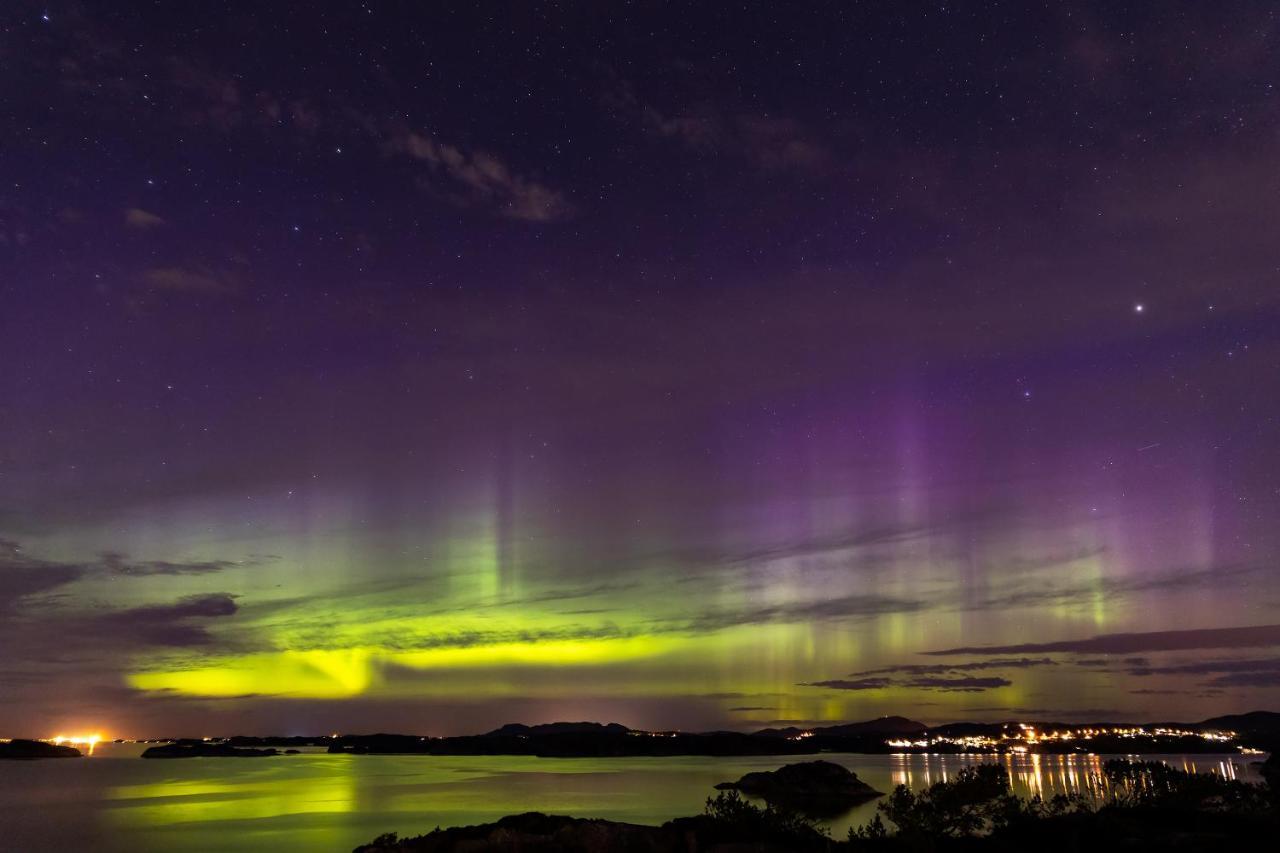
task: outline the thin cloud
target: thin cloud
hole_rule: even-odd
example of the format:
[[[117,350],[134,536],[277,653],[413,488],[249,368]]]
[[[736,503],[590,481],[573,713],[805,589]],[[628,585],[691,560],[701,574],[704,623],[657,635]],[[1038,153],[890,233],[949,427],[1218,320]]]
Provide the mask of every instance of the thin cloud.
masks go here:
[[[141,231],[149,230],[167,224],[166,220],[155,214],[140,208],[127,208],[124,214],[126,226]]]
[[[826,146],[819,142],[797,121],[760,114],[720,115],[713,111],[693,112],[668,116],[649,106],[643,112],[645,127],[661,137],[676,140],[691,150],[701,153],[728,153],[741,157],[762,170],[821,173],[833,167],[834,158]]]
[[[234,595],[225,592],[190,596],[169,604],[144,606],[117,611],[89,620],[88,627],[101,627],[110,629],[117,639],[125,637],[146,645],[177,647],[196,647],[213,645],[214,638],[202,623],[206,620],[232,616],[239,610]]]
[[[814,682],[803,686],[824,687],[834,689],[855,691],[884,689],[894,687],[947,692],[981,692],[1013,685],[1010,680],[1000,677],[965,677],[951,678],[927,676],[902,680],[895,680],[887,678],[841,679]]]
[[[222,560],[190,561],[146,560],[141,561],[131,560],[128,555],[116,552],[105,552],[100,555],[100,567],[113,574],[131,576],[170,576],[211,574],[229,569],[263,565],[276,559],[272,556],[259,556],[239,561]]]
[[[1011,686],[1011,681],[1001,677],[972,677],[950,678],[922,677],[901,682],[902,686],[919,689],[932,690],[939,690],[947,692],[980,692],[992,689]]]
[[[1241,687],[1258,688],[1275,688],[1280,687],[1280,671],[1256,671],[1254,672],[1240,672],[1223,675],[1208,681],[1203,686],[1207,688]]]
[[[1086,719],[1094,721],[1129,718],[1134,714],[1133,710],[1110,708],[1090,708],[1067,710],[1054,708],[1032,707],[992,706],[967,709],[972,713],[978,714],[997,713],[1013,715],[1024,720],[1037,717],[1043,720],[1050,720],[1064,718]]]
[[[240,567],[262,565],[278,559],[272,555],[259,555],[241,561],[219,560],[184,561],[178,560],[131,560],[127,554],[116,552],[104,552],[91,561],[54,561],[28,554],[17,541],[0,538],[0,612],[15,607],[23,599],[34,599],[87,577],[104,575],[137,577],[158,576],[206,575]]]
[[[240,288],[238,281],[226,273],[208,269],[191,269],[182,267],[171,266],[151,268],[142,273],[142,281],[156,289],[187,293],[213,295],[225,295],[237,292]]]
[[[1198,675],[1212,675],[1251,672],[1280,672],[1280,659],[1266,658],[1268,659],[1236,660],[1211,660],[1163,666],[1138,665],[1130,669],[1128,673],[1134,676],[1142,676],[1175,674]]]
[[[1162,666],[1137,666],[1128,670],[1129,675],[1139,677],[1167,675],[1202,676],[1213,676],[1206,681],[1200,683],[1199,687],[1212,690],[1229,687],[1262,688],[1280,687],[1280,658],[1263,658],[1244,660],[1210,660]]]
[[[562,220],[571,216],[574,208],[564,194],[546,185],[516,173],[503,161],[494,155],[481,151],[467,152],[453,145],[443,143],[424,133],[402,130],[392,135],[386,147],[389,152],[404,155],[428,164],[433,175],[449,179],[453,188],[461,191],[461,198],[469,203],[482,205],[506,217],[523,221],[544,223]]]
[[[46,594],[80,579],[84,574],[83,567],[65,564],[20,563],[0,560],[0,614],[15,608],[24,600]]]
[[[827,144],[815,131],[791,117],[773,115],[745,108],[726,109],[707,101],[697,102],[680,109],[661,109],[642,100],[634,87],[625,81],[617,80],[603,94],[604,100],[618,118],[652,136],[670,141],[698,155],[735,157],[764,172],[791,172],[799,174],[824,174],[838,169],[838,159]]]
[[[19,543],[13,540],[0,538],[0,613],[15,610],[26,599],[37,598],[79,580],[91,570],[91,566],[75,563],[51,561],[28,555]]]
[[[922,652],[926,655],[937,656],[968,654],[1000,655],[1050,653],[1095,654],[1125,654],[1142,652],[1264,647],[1280,645],[1280,625],[1180,630],[1153,632],[1105,634],[1083,639],[991,646],[968,646]]]
[[[806,683],[801,686],[822,687],[834,689],[853,691],[886,689],[894,684],[893,680],[886,678],[865,678],[861,679],[837,679]]]
[[[880,675],[905,675],[918,676],[997,669],[1022,669],[1045,666],[1056,666],[1056,662],[1049,658],[1024,658],[998,659],[987,661],[976,661],[952,664],[911,664],[892,666],[851,673],[849,677],[853,678]]]
[[[628,639],[642,634],[611,624],[596,626],[568,626],[561,628],[537,630],[483,630],[425,633],[389,631],[369,638],[369,644],[388,651],[421,651],[443,649],[463,649],[512,644],[524,645],[551,642]],[[299,648],[315,650],[328,649],[345,649],[347,645],[332,637],[332,622],[325,622],[299,628],[296,644]]]
[[[1263,571],[1263,566],[1218,566],[1205,569],[1186,570],[1150,578],[1107,578],[1097,583],[1065,585],[1049,585],[1039,584],[1031,588],[1019,590],[988,598],[967,609],[1007,609],[1015,607],[1033,607],[1090,600],[1092,596],[1100,595],[1109,598],[1141,593],[1197,589],[1221,584],[1232,579],[1240,579]]]
[[[687,621],[683,629],[692,632],[708,632],[736,626],[777,622],[792,622],[873,616],[882,614],[916,612],[928,606],[924,601],[883,596],[854,594],[833,599],[782,604],[737,611],[718,610],[704,612]]]
[[[825,537],[817,536],[798,542],[790,542],[772,547],[752,549],[723,558],[724,565],[732,566],[767,563],[782,560],[841,553],[871,546],[902,543],[925,538],[937,528],[922,525],[887,525]]]

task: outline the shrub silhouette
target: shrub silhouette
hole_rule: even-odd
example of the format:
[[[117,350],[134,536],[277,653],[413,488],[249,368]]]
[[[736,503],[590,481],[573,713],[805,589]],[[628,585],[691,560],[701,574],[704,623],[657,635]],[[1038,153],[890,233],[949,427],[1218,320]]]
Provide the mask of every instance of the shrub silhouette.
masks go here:
[[[1158,761],[1149,762],[1114,759],[1104,764],[1103,775],[1108,793],[1107,805],[1125,808],[1149,808],[1231,812],[1235,813],[1259,811],[1267,807],[1268,791],[1262,786],[1224,778],[1214,773],[1188,773]]]
[[[1008,772],[996,763],[963,768],[952,780],[939,782],[920,792],[914,792],[904,785],[898,785],[878,810],[897,826],[899,833],[906,836],[949,837],[968,837],[988,833],[1005,826],[1023,815],[1024,804],[1011,790]]]
[[[1006,830],[1026,831],[1039,822],[1074,816],[1091,822],[1113,815],[1149,815],[1141,820],[1166,820],[1158,815],[1208,814],[1263,817],[1274,809],[1277,801],[1273,778],[1267,777],[1269,785],[1251,784],[1209,773],[1189,773],[1158,761],[1147,762],[1118,759],[1106,762],[1094,788],[1106,792],[1098,799],[1082,794],[1058,795],[1046,800],[1038,796],[1025,800],[1013,794],[1006,769],[993,763],[963,769],[953,779],[936,783],[917,793],[900,784],[878,808],[878,813],[869,824],[849,831],[850,842],[865,842],[896,838],[904,842],[997,835]],[[891,833],[882,816],[897,827],[897,834]]]
[[[816,827],[816,820],[789,809],[770,804],[761,808],[742,798],[736,789],[722,792],[706,801],[705,816],[723,827],[730,828],[737,834],[762,840],[810,845],[814,842],[824,840],[826,835]]]

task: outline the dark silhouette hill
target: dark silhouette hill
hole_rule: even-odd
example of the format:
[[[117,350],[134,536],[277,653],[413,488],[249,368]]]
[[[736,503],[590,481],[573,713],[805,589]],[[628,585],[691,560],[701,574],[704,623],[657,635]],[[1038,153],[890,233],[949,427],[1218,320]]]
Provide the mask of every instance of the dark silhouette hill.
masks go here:
[[[929,729],[925,724],[900,716],[888,716],[872,720],[803,729],[795,727],[777,728],[765,728],[754,733],[759,736],[772,737],[794,737],[804,733],[809,733],[813,736],[828,736],[835,737],[873,735],[902,735],[923,733]]]
[[[1260,710],[1241,714],[1220,716],[1208,719],[1197,725],[1203,728],[1229,730],[1243,733],[1274,736],[1280,736],[1280,712],[1266,711]]]
[[[801,754],[816,752],[818,748],[805,742],[728,732],[705,734],[636,731],[614,724],[583,728],[577,723],[567,730],[553,725],[545,728],[505,726],[490,734],[458,737],[427,738],[399,735],[343,735],[333,740],[329,748],[332,753],[374,754],[389,753],[452,755],[525,755],[547,757],[713,756]]]
[[[485,737],[518,736],[540,736],[554,734],[626,734],[632,730],[618,723],[578,722],[556,722],[556,723],[529,725],[517,723],[509,723],[486,734]]]
[[[143,752],[141,757],[147,759],[172,759],[206,757],[217,758],[248,758],[276,756],[280,753],[274,748],[263,749],[238,747],[225,743],[215,743],[192,740],[182,740],[173,743],[150,747]]]
[[[1096,729],[1087,744],[1079,739],[1043,739],[1034,747],[1039,752],[1064,753],[1087,751],[1098,753],[1202,753],[1232,751],[1238,746],[1253,746],[1271,750],[1280,740],[1280,712],[1256,711],[1250,713],[1215,717],[1199,723],[1135,723],[1024,721],[975,722],[963,721],[932,726],[901,716],[807,728],[766,728],[750,733],[731,731],[692,732],[636,730],[615,722],[603,723],[584,721],[535,724],[509,723],[483,734],[439,737],[386,733],[309,737],[286,736],[266,737],[235,736],[218,742],[231,747],[326,746],[331,753],[370,754],[511,755],[566,757],[809,755],[825,752],[880,753],[926,749],[933,752],[961,752],[996,748],[989,744],[978,748],[959,740],[982,735],[998,742],[1003,736],[1018,737],[1025,725],[1042,732]],[[1179,732],[1145,736],[1101,731],[1133,728],[1140,725],[1151,733],[1157,726]],[[1240,737],[1231,742],[1201,736],[1202,732],[1238,731]],[[888,744],[888,740],[932,740],[928,745]],[[202,741],[184,740],[179,743],[198,744]]]
[[[52,758],[63,758],[82,757],[82,753],[74,747],[38,741],[19,739],[15,739],[7,742],[0,742],[0,759],[29,760]]]

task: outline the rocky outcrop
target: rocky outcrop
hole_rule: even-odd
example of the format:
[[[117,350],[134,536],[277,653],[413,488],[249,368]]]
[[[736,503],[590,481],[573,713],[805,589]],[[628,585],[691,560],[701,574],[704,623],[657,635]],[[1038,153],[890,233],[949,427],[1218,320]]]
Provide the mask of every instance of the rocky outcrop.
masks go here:
[[[607,851],[623,853],[662,853],[673,849],[670,838],[658,828],[606,821],[527,813],[504,817],[492,824],[444,829],[414,838],[400,839],[393,835],[383,835],[369,844],[356,848],[355,853],[386,853],[390,851],[413,851],[417,853],[451,853],[463,851],[470,853],[519,850],[523,853],[592,853]]]
[[[241,748],[222,743],[178,741],[174,743],[151,747],[142,753],[141,758],[155,759],[210,757],[224,758],[229,757],[265,757],[279,755],[278,749],[270,748],[265,749]]]
[[[68,758],[81,757],[82,753],[77,748],[39,741],[16,739],[5,742],[0,742],[0,759],[29,760],[51,758]]]
[[[382,835],[371,843],[357,848],[353,853],[802,853],[829,849],[830,839],[809,827],[792,828],[785,837],[757,826],[735,826],[704,816],[677,819],[659,827],[531,813],[504,817],[490,824],[442,829],[418,837],[401,839],[394,834]]]
[[[787,765],[777,770],[748,773],[735,782],[717,784],[716,789],[739,791],[750,796],[759,797],[769,803],[811,815],[837,814],[858,804],[884,795],[858,779],[856,774],[841,765],[821,760]]]

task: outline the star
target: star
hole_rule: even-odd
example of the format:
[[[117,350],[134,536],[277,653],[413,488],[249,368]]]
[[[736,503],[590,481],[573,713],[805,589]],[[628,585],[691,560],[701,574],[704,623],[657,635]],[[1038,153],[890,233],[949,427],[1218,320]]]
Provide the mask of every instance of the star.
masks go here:
[[[1140,303],[1134,304],[1134,312],[1140,314],[1144,312],[1145,308],[1144,304]]]

